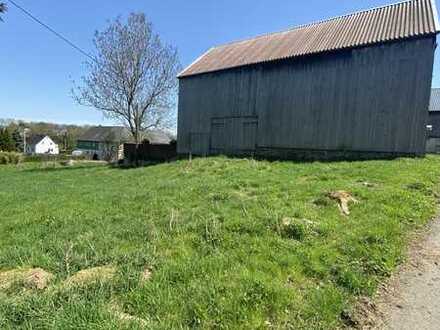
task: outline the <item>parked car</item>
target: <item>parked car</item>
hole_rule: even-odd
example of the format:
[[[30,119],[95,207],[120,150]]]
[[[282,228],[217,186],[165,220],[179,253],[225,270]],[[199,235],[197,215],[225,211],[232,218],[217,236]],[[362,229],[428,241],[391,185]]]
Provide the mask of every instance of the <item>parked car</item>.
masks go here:
[[[75,157],[79,157],[84,155],[84,152],[81,150],[75,150],[72,152],[72,156]]]

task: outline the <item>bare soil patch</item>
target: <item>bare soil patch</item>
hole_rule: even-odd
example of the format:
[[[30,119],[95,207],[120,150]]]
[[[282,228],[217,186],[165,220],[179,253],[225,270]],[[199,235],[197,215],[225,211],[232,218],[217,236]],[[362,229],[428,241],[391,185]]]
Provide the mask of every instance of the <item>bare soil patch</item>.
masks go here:
[[[147,320],[124,312],[122,308],[117,302],[113,301],[109,306],[109,310],[113,316],[114,315],[121,323],[126,323],[130,324],[131,323],[136,324],[142,327],[146,327],[148,324]]]
[[[339,210],[343,215],[348,216],[350,215],[349,204],[350,203],[358,203],[358,199],[357,201],[349,192],[343,191],[337,191],[335,192],[331,192],[329,195],[330,198],[336,201],[337,201]]]
[[[103,282],[112,280],[116,274],[117,271],[115,267],[111,266],[102,266],[100,267],[96,267],[82,270],[71,276],[64,281],[64,286],[80,286],[89,284],[95,282],[99,282],[99,281]]]
[[[46,289],[48,285],[53,279],[54,275],[40,268],[23,268],[21,269],[14,269],[6,271],[0,272],[0,290],[7,290],[17,283],[22,283],[24,287],[31,289],[37,289],[41,290]]]

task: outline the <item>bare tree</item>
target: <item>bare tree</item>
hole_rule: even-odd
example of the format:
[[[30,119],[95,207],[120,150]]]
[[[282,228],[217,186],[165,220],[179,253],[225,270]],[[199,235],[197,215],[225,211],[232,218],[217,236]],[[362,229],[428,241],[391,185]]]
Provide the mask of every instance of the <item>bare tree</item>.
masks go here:
[[[153,128],[168,128],[173,118],[177,87],[177,76],[180,66],[176,49],[161,42],[159,35],[153,32],[152,24],[147,21],[144,14],[131,14],[125,24],[119,18],[109,24],[107,29],[101,32],[96,32],[94,42],[97,52],[96,59],[86,62],[90,74],[82,78],[83,85],[74,89],[73,94],[75,99],[79,104],[95,108],[103,112],[106,117],[118,120],[129,129],[135,142],[139,144],[142,140],[146,130]]]
[[[0,5],[0,14],[2,14],[6,12],[7,11],[7,7],[5,3],[1,2]],[[0,21],[3,21],[2,18],[3,17],[0,17]]]

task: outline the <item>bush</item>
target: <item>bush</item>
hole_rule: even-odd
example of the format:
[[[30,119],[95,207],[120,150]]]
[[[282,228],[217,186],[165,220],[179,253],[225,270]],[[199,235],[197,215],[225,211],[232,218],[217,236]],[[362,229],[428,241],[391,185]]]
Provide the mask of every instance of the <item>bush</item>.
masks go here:
[[[10,162],[11,163],[16,165],[22,162],[23,161],[23,157],[21,153],[14,152],[10,152],[9,154]]]
[[[84,160],[89,158],[86,155],[82,156],[73,156],[64,154],[56,155],[49,155],[45,154],[43,155],[29,155],[24,158],[25,163],[26,162],[47,162],[51,161],[55,162],[60,161],[67,161],[72,159],[77,160]]]
[[[23,161],[23,157],[22,154],[15,152],[0,152],[0,164],[4,165],[9,164],[18,164],[22,162]]]
[[[0,164],[8,164],[9,162],[9,158],[8,154],[4,152],[0,152]]]
[[[22,162],[33,162],[64,161],[68,161],[72,159],[77,160],[82,160],[87,159],[87,156],[75,156],[75,157],[68,155],[30,155],[24,156],[23,154],[15,152],[4,152],[0,151],[0,165],[11,164],[18,164]]]

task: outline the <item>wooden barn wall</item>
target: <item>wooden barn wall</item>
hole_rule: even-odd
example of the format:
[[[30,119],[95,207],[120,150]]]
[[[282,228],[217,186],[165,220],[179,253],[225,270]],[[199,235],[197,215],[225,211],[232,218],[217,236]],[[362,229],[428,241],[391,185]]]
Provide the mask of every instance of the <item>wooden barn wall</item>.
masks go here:
[[[428,125],[431,125],[432,127],[432,131],[430,132],[428,132],[428,137],[433,138],[440,138],[440,111],[431,111],[433,112],[429,112],[428,119]]]
[[[351,50],[318,57],[267,64],[184,78],[180,80],[178,123],[178,153],[188,153],[191,148],[200,149],[210,148],[212,118],[237,117],[258,117],[257,140],[258,148],[337,150],[423,154],[425,149],[426,129],[433,65],[435,38],[424,38]]]

